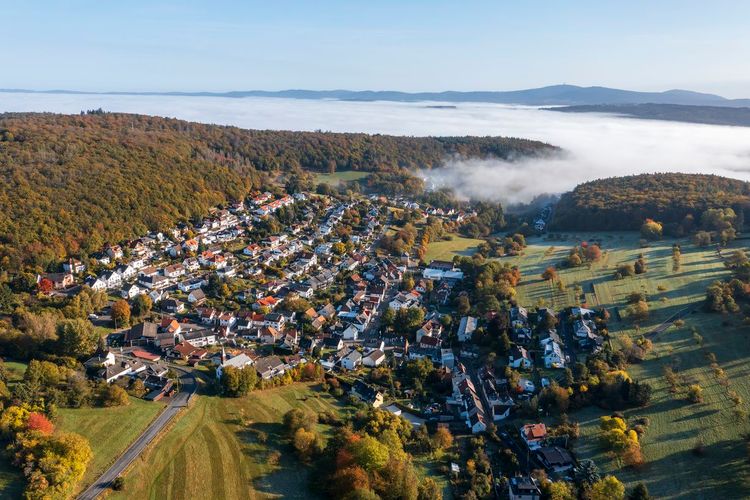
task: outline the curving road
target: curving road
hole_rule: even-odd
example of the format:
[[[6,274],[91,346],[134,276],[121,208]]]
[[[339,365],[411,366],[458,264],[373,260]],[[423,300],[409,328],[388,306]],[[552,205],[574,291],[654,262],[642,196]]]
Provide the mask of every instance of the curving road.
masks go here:
[[[112,483],[145,449],[149,444],[165,427],[182,408],[186,407],[197,388],[197,381],[190,371],[174,368],[181,373],[180,377],[181,391],[173,397],[166,408],[106,471],[90,486],[78,496],[78,500],[94,500],[106,491]]]

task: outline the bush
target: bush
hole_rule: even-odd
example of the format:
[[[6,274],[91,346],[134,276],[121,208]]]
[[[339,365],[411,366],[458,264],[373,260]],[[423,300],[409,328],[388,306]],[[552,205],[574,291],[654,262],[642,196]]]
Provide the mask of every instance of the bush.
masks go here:
[[[121,491],[124,489],[125,485],[125,481],[123,477],[122,476],[118,476],[111,484],[111,488],[116,491]]]

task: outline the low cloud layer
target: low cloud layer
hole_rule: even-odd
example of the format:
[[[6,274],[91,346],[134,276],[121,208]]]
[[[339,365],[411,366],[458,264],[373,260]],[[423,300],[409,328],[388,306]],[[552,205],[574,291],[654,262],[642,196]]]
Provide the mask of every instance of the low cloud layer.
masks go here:
[[[0,93],[0,111],[42,111],[72,113],[101,107],[107,111],[127,112],[166,116],[201,122],[234,125],[246,128],[380,133],[400,135],[500,135],[541,140],[564,148],[569,153],[560,159],[526,160],[512,163],[497,161],[451,160],[445,168],[427,173],[428,182],[455,187],[459,195],[512,202],[528,202],[538,194],[563,192],[584,181],[605,177],[650,172],[666,172],[711,173],[750,181],[750,128],[701,125],[641,120],[603,115],[558,113],[531,108],[486,104],[459,104],[454,108],[434,108],[421,103],[315,101],[271,98],[245,98],[241,99],[198,97],[66,95]]]

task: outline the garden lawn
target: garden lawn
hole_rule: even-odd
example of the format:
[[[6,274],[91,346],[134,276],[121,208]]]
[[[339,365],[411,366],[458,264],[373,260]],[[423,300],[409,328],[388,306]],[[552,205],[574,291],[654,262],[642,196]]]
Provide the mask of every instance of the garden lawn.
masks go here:
[[[129,406],[102,408],[59,409],[58,430],[78,433],[88,439],[93,452],[93,458],[80,485],[81,491],[92,482],[112,464],[145,429],[164,407],[163,403],[146,401],[131,397]]]
[[[298,383],[290,386],[255,392],[246,397],[234,399],[211,396],[198,396],[166,433],[137,460],[125,476],[125,488],[123,492],[114,494],[112,498],[236,499],[273,498],[313,498],[308,490],[309,468],[300,465],[293,453],[281,453],[279,463],[269,463],[269,456],[286,449],[282,435],[282,416],[292,408],[301,408],[316,412],[329,410],[339,413],[346,410],[342,403],[327,393],[319,392],[310,385]],[[322,425],[318,428],[325,436],[330,435],[332,428]],[[240,424],[242,411],[250,425],[244,429]],[[268,436],[265,442],[257,436]]]
[[[315,174],[315,180],[316,184],[324,183],[329,185],[336,186],[343,182],[347,182],[366,178],[369,174],[369,172],[355,171],[339,171],[332,174]]]
[[[456,234],[452,234],[452,240],[441,240],[429,243],[424,259],[428,263],[434,260],[442,260],[451,261],[455,255],[470,256],[477,252],[477,246],[485,240],[480,239],[466,238]]]

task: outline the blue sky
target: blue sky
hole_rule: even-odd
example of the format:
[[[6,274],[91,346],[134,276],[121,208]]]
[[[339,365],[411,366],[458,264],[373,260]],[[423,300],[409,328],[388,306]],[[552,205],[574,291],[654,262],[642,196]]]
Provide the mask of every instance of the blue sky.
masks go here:
[[[641,90],[681,88],[719,93],[731,97],[750,97],[750,1],[580,1],[576,0],[416,1],[326,1],[159,1],[120,0],[14,1],[0,0],[0,27],[5,45],[0,63],[0,88],[107,90],[185,90],[309,89],[478,90],[506,90],[562,83],[609,86]]]

